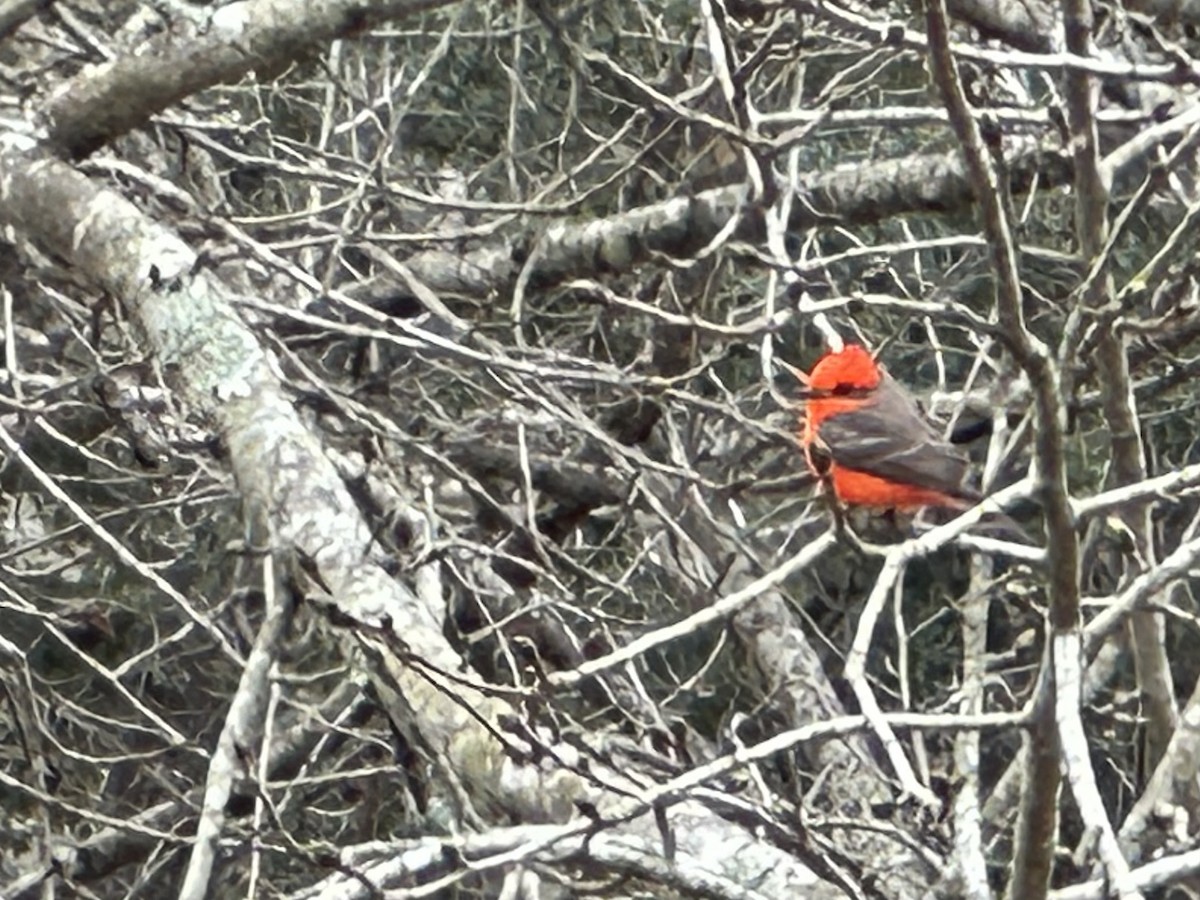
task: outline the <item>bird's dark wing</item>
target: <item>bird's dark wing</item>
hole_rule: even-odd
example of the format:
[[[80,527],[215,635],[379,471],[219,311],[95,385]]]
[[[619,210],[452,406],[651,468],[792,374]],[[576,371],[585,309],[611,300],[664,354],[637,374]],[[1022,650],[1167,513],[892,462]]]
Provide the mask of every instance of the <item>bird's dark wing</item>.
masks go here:
[[[819,436],[834,463],[842,467],[863,472],[892,481],[941,492],[966,499],[977,499],[978,495],[964,484],[970,467],[967,457],[940,436],[922,415],[910,397],[888,376],[860,407],[833,415],[820,423]]]

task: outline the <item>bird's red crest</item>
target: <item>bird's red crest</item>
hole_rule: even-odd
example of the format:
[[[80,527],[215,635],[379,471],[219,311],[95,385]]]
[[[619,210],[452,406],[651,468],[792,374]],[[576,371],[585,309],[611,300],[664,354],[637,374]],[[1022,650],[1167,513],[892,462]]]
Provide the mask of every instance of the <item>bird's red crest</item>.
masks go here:
[[[809,376],[809,387],[815,390],[832,392],[838,389],[872,390],[878,387],[882,379],[879,368],[868,350],[860,345],[846,344],[840,352],[830,352],[823,356],[813,368]]]

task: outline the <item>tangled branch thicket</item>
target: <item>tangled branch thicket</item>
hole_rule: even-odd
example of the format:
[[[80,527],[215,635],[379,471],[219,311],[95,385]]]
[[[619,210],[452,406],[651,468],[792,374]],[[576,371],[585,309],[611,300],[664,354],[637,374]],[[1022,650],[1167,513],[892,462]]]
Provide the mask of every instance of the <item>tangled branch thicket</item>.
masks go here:
[[[922,9],[850,2],[582,4],[423,1],[139,3],[0,3],[0,291],[4,325],[0,487],[0,896],[492,897],[1166,897],[1197,888],[1196,633],[1198,345],[1196,26],[1185,9],[931,1]],[[799,450],[797,378],[836,337],[868,343],[955,439],[970,443],[985,506],[953,520],[832,509]],[[1023,544],[986,530],[1001,506],[1028,534]]]

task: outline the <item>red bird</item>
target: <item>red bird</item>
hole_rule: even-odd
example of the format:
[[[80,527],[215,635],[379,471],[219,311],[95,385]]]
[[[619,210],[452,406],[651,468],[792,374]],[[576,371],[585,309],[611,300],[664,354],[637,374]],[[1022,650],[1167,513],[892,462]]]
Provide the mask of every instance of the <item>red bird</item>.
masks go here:
[[[911,395],[885,372],[862,345],[846,345],[842,350],[826,353],[809,373],[806,409],[801,436],[810,470],[827,478],[837,499],[843,504],[912,511],[927,506],[967,509],[981,498],[965,484],[969,463],[965,455],[939,435],[921,413]]]

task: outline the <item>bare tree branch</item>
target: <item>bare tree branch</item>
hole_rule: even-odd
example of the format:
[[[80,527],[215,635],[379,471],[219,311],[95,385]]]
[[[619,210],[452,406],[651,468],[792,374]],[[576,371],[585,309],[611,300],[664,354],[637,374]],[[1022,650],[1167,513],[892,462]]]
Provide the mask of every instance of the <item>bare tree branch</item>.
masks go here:
[[[205,33],[172,45],[176,36],[167,31],[148,52],[122,57],[63,86],[48,111],[50,147],[74,160],[90,155],[107,142],[148,121],[155,114],[207,87],[236,82],[252,71],[259,80],[269,81],[306,54],[334,39],[353,35],[379,24],[447,4],[450,0],[405,0],[365,5],[347,0],[320,0],[306,3],[300,16],[295,5],[284,0],[239,0],[216,9]]]

